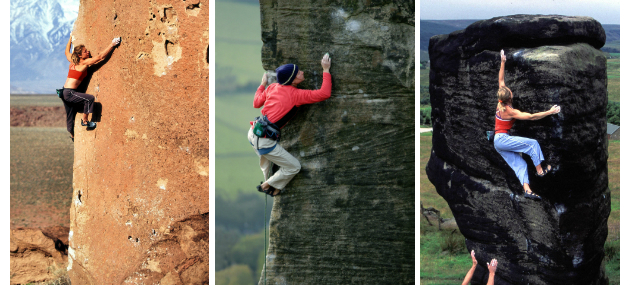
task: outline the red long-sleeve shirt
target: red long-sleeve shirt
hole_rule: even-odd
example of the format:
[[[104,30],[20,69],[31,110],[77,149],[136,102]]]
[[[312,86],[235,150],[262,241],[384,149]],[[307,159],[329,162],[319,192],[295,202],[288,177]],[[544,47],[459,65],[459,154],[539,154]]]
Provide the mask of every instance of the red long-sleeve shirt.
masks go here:
[[[330,98],[332,86],[331,77],[330,73],[323,73],[323,82],[320,90],[307,90],[299,89],[291,85],[281,85],[277,83],[272,84],[265,89],[265,85],[260,85],[256,92],[253,104],[254,108],[265,107],[261,110],[261,114],[266,115],[269,120],[273,123],[277,122],[295,106],[298,106],[320,102]]]

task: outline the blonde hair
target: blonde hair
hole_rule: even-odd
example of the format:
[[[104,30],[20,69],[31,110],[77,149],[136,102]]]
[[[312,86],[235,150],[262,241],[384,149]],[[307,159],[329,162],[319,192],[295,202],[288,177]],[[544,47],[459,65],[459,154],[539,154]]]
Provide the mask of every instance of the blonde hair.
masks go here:
[[[85,46],[82,44],[81,44],[74,47],[73,52],[71,56],[72,62],[76,65],[78,65],[80,61],[80,56]]]
[[[497,108],[503,113],[506,109],[505,105],[510,105],[512,102],[512,96],[511,98],[512,93],[510,89],[505,86],[501,86],[497,92],[497,96],[499,101],[498,104]]]

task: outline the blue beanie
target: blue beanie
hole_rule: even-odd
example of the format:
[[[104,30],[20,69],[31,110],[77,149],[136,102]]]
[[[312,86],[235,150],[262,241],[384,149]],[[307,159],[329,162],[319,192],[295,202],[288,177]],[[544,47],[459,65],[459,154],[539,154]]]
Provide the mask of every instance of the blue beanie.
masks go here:
[[[298,66],[294,64],[286,64],[281,66],[276,69],[277,79],[278,83],[282,85],[286,85],[291,84],[297,75],[297,74],[299,70]]]

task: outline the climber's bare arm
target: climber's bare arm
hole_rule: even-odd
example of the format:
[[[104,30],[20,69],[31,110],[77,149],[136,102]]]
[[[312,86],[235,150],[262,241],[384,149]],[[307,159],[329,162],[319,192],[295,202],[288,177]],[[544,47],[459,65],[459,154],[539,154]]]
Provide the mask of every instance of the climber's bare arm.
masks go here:
[[[499,74],[499,80],[498,78],[499,83],[499,87],[501,87],[505,86],[504,77],[504,71],[505,67],[506,57],[503,50],[501,50],[501,64]]]
[[[68,61],[71,62],[72,62],[72,58],[71,57],[72,53],[71,49],[72,39],[72,35],[70,35],[70,37],[65,49],[65,55]]]
[[[96,57],[87,59],[82,62],[82,65],[86,65],[90,66],[98,63],[102,61],[113,51],[114,47],[118,45],[121,42],[116,38],[114,39],[113,39],[111,44],[97,55]]]
[[[472,266],[470,270],[469,270],[462,283],[462,285],[468,285],[470,281],[471,280],[477,265],[477,261],[475,257],[475,253],[473,249],[471,252],[471,257],[473,265]]]
[[[522,112],[516,109],[511,108],[507,108],[507,114],[509,118],[508,119],[512,118],[520,120],[538,120],[550,115],[559,113],[560,111],[560,107],[556,105],[555,105],[547,111],[535,113],[533,114],[525,112]]]

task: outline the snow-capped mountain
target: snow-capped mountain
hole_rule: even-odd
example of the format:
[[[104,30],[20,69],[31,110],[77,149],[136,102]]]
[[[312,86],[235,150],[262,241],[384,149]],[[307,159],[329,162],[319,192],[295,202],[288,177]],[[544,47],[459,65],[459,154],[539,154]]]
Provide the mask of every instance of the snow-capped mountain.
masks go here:
[[[64,49],[78,14],[79,0],[11,0],[10,9],[10,40],[11,92],[32,93],[54,93],[56,88],[61,88],[66,79],[68,63],[64,54]]]

